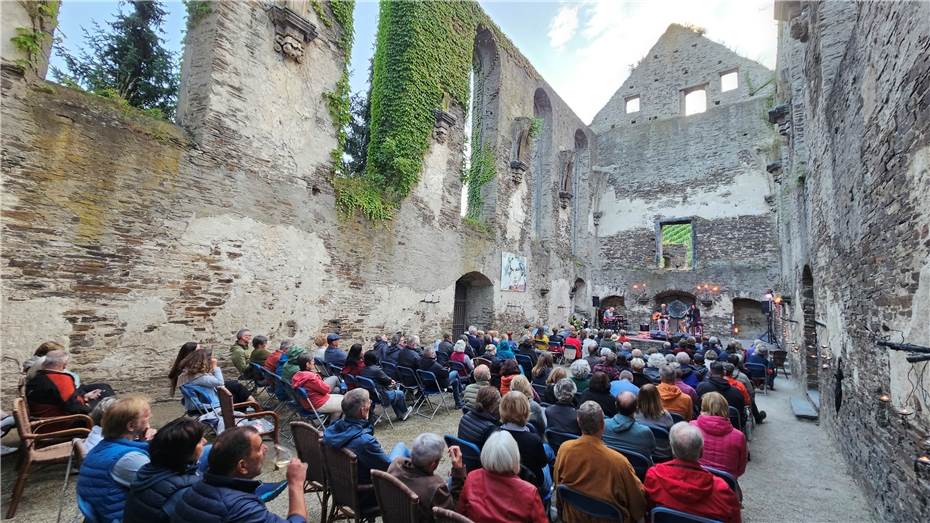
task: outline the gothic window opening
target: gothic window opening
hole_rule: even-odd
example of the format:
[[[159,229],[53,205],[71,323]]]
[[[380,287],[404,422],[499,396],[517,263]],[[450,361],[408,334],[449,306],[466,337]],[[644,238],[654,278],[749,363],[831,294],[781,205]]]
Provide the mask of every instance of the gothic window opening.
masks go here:
[[[695,233],[691,220],[661,221],[657,228],[657,249],[658,267],[671,270],[692,270],[694,266],[694,245]]]

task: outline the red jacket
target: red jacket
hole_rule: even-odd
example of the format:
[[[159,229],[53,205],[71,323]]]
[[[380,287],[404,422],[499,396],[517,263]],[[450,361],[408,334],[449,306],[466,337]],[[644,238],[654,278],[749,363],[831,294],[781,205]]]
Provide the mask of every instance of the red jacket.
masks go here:
[[[90,408],[86,403],[83,397],[76,389],[74,376],[68,372],[42,369],[38,371],[36,375],[26,383],[26,395],[31,415],[37,417],[52,417],[80,413],[86,414],[90,412]]]
[[[728,418],[720,416],[711,416],[702,413],[696,420],[689,422],[701,429],[704,439],[704,448],[700,464],[723,470],[737,477],[744,474],[748,457],[746,439],[742,432],[734,428]]]
[[[279,349],[270,354],[266,359],[263,365],[265,369],[274,374],[276,373],[277,364],[282,356],[286,351],[281,350]]]
[[[478,523],[517,523],[521,522],[548,523],[548,518],[545,512],[536,487],[516,476],[509,476],[498,474],[482,469],[477,469],[468,474],[458,505],[458,512]]]
[[[674,459],[668,462],[656,464],[647,471],[644,488],[650,509],[656,506],[661,506],[729,523],[741,523],[740,501],[724,480],[701,468],[696,464]]]
[[[302,388],[306,390],[310,401],[315,409],[323,406],[329,398],[330,388],[317,373],[310,371],[298,371],[292,378],[292,386],[296,388]]]

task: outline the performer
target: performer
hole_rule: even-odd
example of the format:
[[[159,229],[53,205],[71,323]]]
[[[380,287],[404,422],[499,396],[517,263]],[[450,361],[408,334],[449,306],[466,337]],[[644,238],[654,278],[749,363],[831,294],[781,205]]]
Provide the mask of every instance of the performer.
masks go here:
[[[659,330],[663,332],[667,335],[669,334],[669,313],[667,304],[662,303],[660,309]]]
[[[703,335],[703,329],[700,310],[696,304],[692,304],[689,308],[687,315],[689,328],[689,332],[696,337]]]
[[[616,330],[615,319],[615,307],[609,307],[604,311],[602,319],[603,323],[606,328]]]

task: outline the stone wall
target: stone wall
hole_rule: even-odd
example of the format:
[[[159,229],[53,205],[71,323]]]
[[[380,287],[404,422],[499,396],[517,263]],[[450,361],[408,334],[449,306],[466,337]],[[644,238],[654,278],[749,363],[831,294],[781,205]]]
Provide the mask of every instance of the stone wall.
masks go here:
[[[603,178],[604,188],[598,191],[597,255],[595,293],[602,297],[626,295],[626,312],[632,326],[646,320],[658,296],[673,291],[685,293],[693,300],[700,285],[719,287],[703,314],[704,328],[712,334],[730,335],[734,298],[759,298],[778,276],[778,256],[771,202],[771,179],[765,169],[770,157],[775,134],[765,117],[774,89],[772,72],[683,26],[671,25],[605,107],[597,114],[591,127],[598,133],[596,169]],[[690,219],[694,232],[692,270],[659,268],[657,235],[660,221]],[[693,85],[707,85],[707,112],[683,116],[680,94]],[[740,74],[738,88],[720,92],[720,73],[735,70]],[[640,95],[640,110],[634,114],[625,114],[625,99],[632,94]],[[646,296],[640,300],[634,299],[645,284]]]
[[[485,319],[483,326],[517,330],[528,321],[564,322],[573,307],[572,282],[591,280],[584,251],[590,252],[588,173],[583,171],[571,207],[557,212],[559,173],[530,169],[518,185],[512,182],[509,169],[515,118],[530,119],[536,90],[547,91],[552,106],[549,165],[557,165],[557,151],[574,148],[576,133],[592,134],[517,51],[501,52],[495,144],[496,178],[490,184],[498,194],[489,232],[474,230],[459,219],[464,115],[461,107],[452,107],[457,123],[443,142],[432,141],[419,183],[390,222],[376,223],[337,215],[329,173],[329,153],[337,141],[322,95],[334,88],[343,70],[338,25],[327,27],[305,1],[287,4],[316,28],[317,36],[304,44],[302,62],[274,50],[275,27],[260,2],[220,2],[190,31],[184,57],[178,126],[147,118],[85,93],[27,79],[14,68],[3,67],[4,171],[2,277],[4,355],[23,360],[44,340],[62,341],[73,352],[72,366],[87,381],[109,381],[118,391],[144,391],[158,399],[167,395],[164,376],[180,344],[195,338],[225,359],[235,331],[246,326],[277,341],[289,337],[304,345],[317,333],[338,330],[349,344],[401,329],[429,341],[452,327],[455,282],[465,274],[480,273],[492,286],[473,292],[473,319]],[[500,291],[501,251],[526,255],[529,275],[527,292]],[[541,219],[552,224],[546,242],[531,233],[535,216],[527,194],[537,180],[551,208]],[[16,367],[5,359],[3,393],[11,398]]]
[[[927,363],[913,365],[905,361],[905,354],[877,346],[879,339],[930,346],[930,144],[930,4],[923,2],[883,3],[785,2],[776,4],[776,17],[780,20],[778,62],[778,107],[772,115],[783,135],[780,169],[776,171],[778,228],[782,243],[781,264],[785,295],[791,299],[786,321],[793,372],[819,394],[820,419],[836,440],[883,521],[927,521],[930,517],[930,483],[915,474],[915,458],[927,454],[930,429]],[[908,408],[913,414],[905,421],[893,409]]]

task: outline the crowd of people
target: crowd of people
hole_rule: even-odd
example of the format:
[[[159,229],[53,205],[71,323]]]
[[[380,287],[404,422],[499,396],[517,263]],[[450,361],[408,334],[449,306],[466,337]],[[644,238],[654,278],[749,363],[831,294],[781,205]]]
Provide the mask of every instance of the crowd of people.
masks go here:
[[[271,351],[268,338],[240,329],[224,360],[239,374],[235,379],[225,377],[217,356],[194,341],[182,345],[167,375],[169,393],[195,387],[217,408],[219,387],[225,387],[238,402],[254,401],[250,386],[265,380],[261,368],[306,392],[307,406],[330,417],[323,433],[323,445],[351,450],[358,458],[358,483],[370,484],[372,470],[387,471],[419,495],[423,520],[432,521],[432,506],[455,510],[476,521],[547,521],[550,506],[566,521],[587,521],[586,517],[553,493],[560,485],[616,506],[629,520],[640,520],[652,507],[661,506],[727,522],[740,521],[740,500],[724,478],[744,474],[750,453],[743,429],[750,420],[762,424],[766,414],[755,406],[755,382],[744,367],[744,360],[771,367],[766,344],[758,341],[747,351],[736,341],[723,348],[716,338],[681,337],[647,350],[633,348],[625,332],[561,329],[537,325],[515,339],[513,333],[482,332],[473,326],[456,341],[450,334],[424,347],[416,335],[379,336],[367,351],[358,343],[343,351],[338,333],[318,336],[308,349],[286,339]],[[62,346],[50,341],[25,366],[24,392],[32,416],[41,417],[90,414],[96,426],[85,442],[86,457],[81,465],[77,488],[81,511],[102,521],[283,521],[265,508],[264,502],[286,489],[289,502],[287,522],[306,521],[307,509],[303,489],[307,465],[294,458],[288,465],[286,485],[267,485],[258,481],[267,448],[255,426],[227,427],[208,445],[202,409],[185,393],[180,400],[187,414],[155,430],[150,427],[151,408],[145,397],[117,394],[106,383],[82,384],[79,376],[68,370],[68,355]],[[385,452],[374,433],[373,392],[386,399],[398,421],[408,420],[419,398],[417,388],[392,370],[401,367],[430,372],[462,413],[456,435],[481,453],[467,470],[459,446],[448,447],[441,436],[426,432]],[[378,390],[349,386],[348,376],[368,377]],[[450,476],[443,479],[434,473],[445,455],[452,459]],[[629,459],[644,458],[651,466],[639,475]],[[362,505],[377,506],[372,490],[360,491]]]

